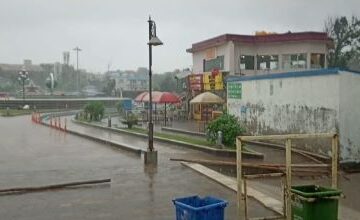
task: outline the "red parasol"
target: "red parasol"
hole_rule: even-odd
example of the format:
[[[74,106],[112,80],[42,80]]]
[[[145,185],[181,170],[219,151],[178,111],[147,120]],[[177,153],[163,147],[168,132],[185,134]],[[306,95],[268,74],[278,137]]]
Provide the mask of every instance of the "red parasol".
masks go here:
[[[156,103],[179,103],[181,101],[178,96],[172,93],[168,92],[162,92],[153,95],[153,102]]]
[[[137,102],[143,102],[143,100],[144,96],[148,94],[148,92],[143,92],[139,94],[134,100]]]
[[[161,103],[165,104],[164,120],[164,124],[166,127],[166,104],[168,103],[172,103],[172,104],[181,102],[181,101],[178,96],[172,93],[168,92],[162,92],[160,93],[154,94],[153,98],[153,102],[156,103]]]
[[[152,102],[154,103],[158,103],[154,101],[154,98],[160,96],[162,92],[156,91],[152,91]],[[147,91],[142,100],[142,102],[149,102],[149,94]]]

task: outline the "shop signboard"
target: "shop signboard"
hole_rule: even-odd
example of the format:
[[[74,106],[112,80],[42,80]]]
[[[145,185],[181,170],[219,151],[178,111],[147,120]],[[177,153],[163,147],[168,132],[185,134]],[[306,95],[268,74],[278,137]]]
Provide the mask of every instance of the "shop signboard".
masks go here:
[[[229,82],[227,85],[227,94],[228,98],[235,99],[241,99],[242,97],[242,85],[241,83]]]

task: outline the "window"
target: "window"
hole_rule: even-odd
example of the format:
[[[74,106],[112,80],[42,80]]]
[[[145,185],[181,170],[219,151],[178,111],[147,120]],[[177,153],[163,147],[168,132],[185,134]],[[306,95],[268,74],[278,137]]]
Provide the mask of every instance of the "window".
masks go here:
[[[254,56],[248,55],[244,55],[240,56],[240,69],[243,70],[254,70],[255,65]]]
[[[301,53],[303,54],[289,54],[283,55],[283,69],[306,69],[307,67],[307,58],[306,53]]]
[[[317,69],[320,68],[324,68],[325,66],[325,54],[316,53],[312,53],[311,56],[311,68]]]
[[[209,72],[215,69],[222,70],[224,70],[224,56],[218,56],[217,58],[209,60],[204,60],[203,63],[203,71],[205,72]]]
[[[257,56],[257,69],[260,70],[276,70],[280,67],[278,67],[278,62],[279,58],[278,55],[261,55]]]

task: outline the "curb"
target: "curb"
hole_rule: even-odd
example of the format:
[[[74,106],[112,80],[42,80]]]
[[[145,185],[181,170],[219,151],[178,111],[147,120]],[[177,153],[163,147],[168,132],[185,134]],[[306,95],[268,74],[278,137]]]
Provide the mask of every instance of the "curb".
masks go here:
[[[106,144],[129,152],[134,153],[140,156],[144,151],[141,149],[135,148],[129,145],[122,143],[113,141],[109,141],[109,140],[92,136],[82,133],[73,130],[69,130],[69,129],[65,131],[68,133],[92,140],[97,142]],[[41,124],[45,126],[50,127],[50,125],[44,122],[41,122]]]
[[[171,132],[180,133],[191,135],[199,136],[201,137],[205,137],[206,135],[205,133],[199,132],[188,131],[186,130],[173,128],[167,127],[161,127],[161,130],[167,131]]]
[[[176,144],[193,149],[212,154],[216,156],[220,156],[231,157],[236,158],[236,151],[234,150],[228,150],[216,149],[205,146],[200,145],[190,144],[185,142],[173,140],[168,139],[159,137],[154,137],[154,141],[155,140],[166,143]],[[145,134],[131,132],[120,129],[111,128],[98,125],[96,125],[86,122],[80,122],[75,120],[71,120],[75,123],[81,124],[83,125],[96,127],[102,129],[108,130],[113,132],[122,133],[144,138],[148,138],[149,137]],[[247,158],[251,158],[262,159],[264,158],[264,155],[260,153],[244,152],[242,152],[242,155]]]

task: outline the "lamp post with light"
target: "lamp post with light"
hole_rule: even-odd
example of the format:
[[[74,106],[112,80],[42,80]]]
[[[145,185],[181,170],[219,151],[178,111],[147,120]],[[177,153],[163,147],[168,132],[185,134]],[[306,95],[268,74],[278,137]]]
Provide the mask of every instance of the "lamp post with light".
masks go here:
[[[157,37],[156,32],[156,25],[154,21],[153,20],[152,21],[150,15],[148,20],[149,26],[149,42],[147,43],[149,47],[149,121],[148,142],[148,148],[145,154],[144,160],[145,164],[157,164],[157,151],[154,150],[153,141],[153,130],[152,109],[152,46],[156,46],[163,45],[162,41]]]
[[[21,85],[22,85],[22,91],[23,95],[22,93],[23,103],[25,100],[25,81],[29,80],[29,75],[28,70],[27,72],[25,68],[23,68],[18,74],[18,80]]]

